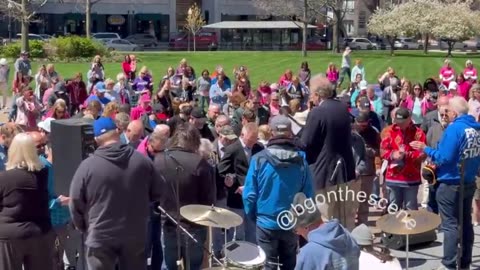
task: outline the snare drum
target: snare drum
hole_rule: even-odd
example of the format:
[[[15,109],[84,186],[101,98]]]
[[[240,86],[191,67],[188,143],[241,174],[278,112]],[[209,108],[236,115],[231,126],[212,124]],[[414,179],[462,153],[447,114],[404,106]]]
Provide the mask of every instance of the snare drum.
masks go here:
[[[258,246],[254,244],[248,242],[242,241],[233,241],[235,242],[230,242],[225,245],[224,252],[225,257],[227,266],[231,266],[238,267],[244,269],[250,269],[252,270],[263,269],[266,259],[266,255],[264,251]]]

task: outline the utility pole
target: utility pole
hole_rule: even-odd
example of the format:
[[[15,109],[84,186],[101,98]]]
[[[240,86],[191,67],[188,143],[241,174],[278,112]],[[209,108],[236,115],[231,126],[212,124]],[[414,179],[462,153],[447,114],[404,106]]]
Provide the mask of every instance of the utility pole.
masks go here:
[[[28,36],[29,30],[29,26],[27,8],[27,0],[22,0],[21,3],[21,17],[22,15],[21,22],[21,50],[24,51],[28,51],[29,47],[29,40]]]
[[[85,20],[86,24],[85,25],[86,33],[86,37],[89,38],[91,37],[91,4],[91,0],[86,0],[86,7],[85,14],[86,18]]]

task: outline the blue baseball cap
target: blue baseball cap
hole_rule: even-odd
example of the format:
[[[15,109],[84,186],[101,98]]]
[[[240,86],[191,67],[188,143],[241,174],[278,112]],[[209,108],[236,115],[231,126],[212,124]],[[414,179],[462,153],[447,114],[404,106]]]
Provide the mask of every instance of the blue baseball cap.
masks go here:
[[[105,84],[104,82],[99,82],[95,84],[95,89],[100,92],[103,93],[106,91]]]
[[[108,132],[116,129],[117,127],[115,123],[112,118],[108,117],[100,117],[99,119],[95,120],[93,124],[94,134],[95,137],[98,137]]]

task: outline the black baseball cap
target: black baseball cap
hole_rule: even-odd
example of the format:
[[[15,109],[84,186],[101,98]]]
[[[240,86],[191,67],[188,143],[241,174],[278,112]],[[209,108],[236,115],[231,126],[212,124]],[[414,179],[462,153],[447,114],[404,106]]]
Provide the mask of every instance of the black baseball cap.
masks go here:
[[[395,113],[395,120],[397,123],[401,123],[407,120],[411,115],[409,110],[405,108],[398,108],[396,112]]]
[[[356,122],[359,123],[365,123],[369,122],[370,118],[369,113],[363,112],[361,112],[355,119]]]
[[[371,108],[371,104],[369,99],[368,98],[368,97],[363,96],[358,99],[359,104],[359,108],[362,109],[369,109]]]
[[[201,118],[205,118],[205,114],[204,110],[198,107],[197,107],[193,108],[193,109],[191,113],[191,117],[199,119]]]

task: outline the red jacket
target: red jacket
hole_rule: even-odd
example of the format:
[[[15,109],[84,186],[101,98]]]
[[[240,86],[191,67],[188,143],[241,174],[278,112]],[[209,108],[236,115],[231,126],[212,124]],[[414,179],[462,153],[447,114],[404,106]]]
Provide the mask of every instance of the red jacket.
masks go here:
[[[424,155],[422,151],[412,149],[409,144],[413,141],[420,141],[426,143],[426,137],[424,132],[419,128],[412,124],[403,133],[398,126],[394,124],[391,128],[385,131],[381,144],[381,155],[383,159],[388,161],[388,165],[386,171],[385,178],[388,184],[404,186],[417,185],[421,183],[421,177],[420,170]],[[405,157],[402,165],[402,162],[399,163],[391,159],[392,153],[399,150],[401,145],[403,145],[405,153]]]

